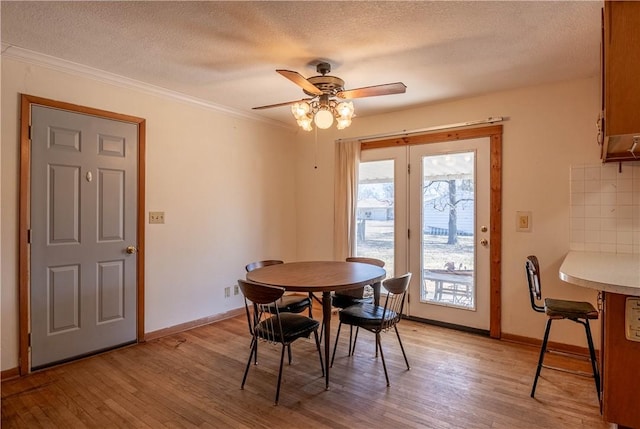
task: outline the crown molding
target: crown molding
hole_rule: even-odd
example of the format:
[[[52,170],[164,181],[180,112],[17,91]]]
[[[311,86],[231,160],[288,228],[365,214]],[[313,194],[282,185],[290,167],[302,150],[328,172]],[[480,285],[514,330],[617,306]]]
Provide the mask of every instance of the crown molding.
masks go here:
[[[128,89],[136,90],[148,94],[177,101],[212,110],[219,113],[265,123],[283,128],[292,129],[292,127],[275,120],[267,119],[258,115],[253,115],[242,111],[178,92],[91,67],[5,43],[1,43],[2,57],[19,61],[87,78]]]

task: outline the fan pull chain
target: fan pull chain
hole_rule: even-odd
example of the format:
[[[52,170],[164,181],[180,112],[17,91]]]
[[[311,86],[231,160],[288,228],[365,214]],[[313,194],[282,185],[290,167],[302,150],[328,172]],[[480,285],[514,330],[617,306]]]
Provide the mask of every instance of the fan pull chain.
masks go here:
[[[314,157],[314,169],[318,169],[317,163],[317,159],[318,141],[318,128],[316,127],[314,127],[315,138]]]

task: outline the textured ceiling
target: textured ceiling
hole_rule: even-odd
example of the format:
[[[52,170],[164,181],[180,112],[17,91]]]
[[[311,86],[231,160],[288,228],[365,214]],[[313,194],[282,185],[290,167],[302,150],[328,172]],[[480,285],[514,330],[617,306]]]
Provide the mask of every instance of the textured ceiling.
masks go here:
[[[13,46],[48,55],[195,97],[245,113],[291,123],[293,119],[287,106],[254,112],[251,107],[290,101],[306,97],[296,85],[276,73],[275,69],[295,70],[307,77],[316,75],[315,65],[319,59],[330,61],[333,67],[331,74],[344,78],[346,89],[399,81],[407,85],[407,93],[355,100],[356,115],[363,116],[507,89],[597,75],[599,71],[600,10],[603,2],[581,1],[503,1],[371,2],[367,1],[231,2],[102,2],[77,1],[67,2],[1,1],[1,38],[4,51],[9,52]]]

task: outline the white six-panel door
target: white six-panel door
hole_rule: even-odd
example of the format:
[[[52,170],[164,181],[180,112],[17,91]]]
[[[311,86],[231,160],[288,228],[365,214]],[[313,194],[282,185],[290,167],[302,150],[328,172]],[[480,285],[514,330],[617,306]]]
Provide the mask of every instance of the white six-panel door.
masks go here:
[[[136,310],[137,164],[138,150],[137,125],[43,106],[33,106],[31,132],[32,159],[31,172],[31,256],[30,279],[31,363],[33,369],[136,341]]]

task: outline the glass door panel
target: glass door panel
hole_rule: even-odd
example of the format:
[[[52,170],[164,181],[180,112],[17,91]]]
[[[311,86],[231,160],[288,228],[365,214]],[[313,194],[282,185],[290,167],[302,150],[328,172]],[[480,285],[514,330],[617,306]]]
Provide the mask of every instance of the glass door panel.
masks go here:
[[[488,238],[490,208],[489,203],[490,187],[489,139],[474,139],[415,146],[411,147],[409,156],[411,165],[409,222],[411,234],[409,242],[410,270],[414,275],[410,289],[409,315],[416,317],[485,330],[489,330],[490,310],[489,245]]]
[[[407,183],[406,150],[395,148],[385,148],[366,151],[362,153],[359,174],[358,196],[356,216],[356,256],[377,258],[385,261],[385,269],[389,278],[397,274],[401,274],[407,270],[406,246],[406,203]]]

